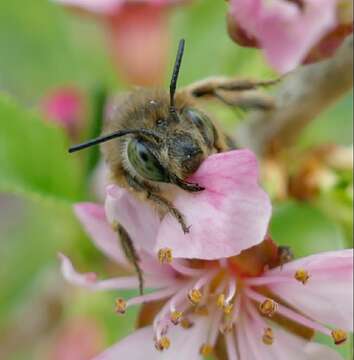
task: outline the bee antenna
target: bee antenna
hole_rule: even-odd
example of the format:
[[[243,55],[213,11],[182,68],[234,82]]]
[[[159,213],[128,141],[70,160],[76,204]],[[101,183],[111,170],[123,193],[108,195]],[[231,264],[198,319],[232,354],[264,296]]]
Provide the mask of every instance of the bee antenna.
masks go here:
[[[170,84],[170,113],[178,122],[178,118],[175,107],[175,94],[178,77],[181,64],[184,51],[185,41],[186,40],[182,39],[179,42],[176,58]]]
[[[123,130],[119,130],[110,134],[101,136],[83,143],[76,145],[73,146],[68,149],[68,152],[71,153],[90,147],[100,143],[102,143],[118,137],[124,136],[130,134],[136,134],[144,136],[156,138],[154,139],[159,140],[162,138],[159,134],[152,130],[148,129],[125,129]]]

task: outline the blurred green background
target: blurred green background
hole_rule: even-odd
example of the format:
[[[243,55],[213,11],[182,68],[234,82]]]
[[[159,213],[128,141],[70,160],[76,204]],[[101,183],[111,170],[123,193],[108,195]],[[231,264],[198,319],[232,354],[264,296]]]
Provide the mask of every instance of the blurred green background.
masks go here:
[[[73,328],[90,342],[97,343],[98,351],[133,330],[136,311],[132,310],[124,317],[114,315],[114,301],[116,293],[90,293],[69,286],[62,279],[56,254],[61,251],[69,255],[81,271],[96,271],[103,276],[113,273],[115,269],[93,246],[83,232],[72,211],[72,203],[96,199],[89,186],[92,166],[87,157],[92,155],[69,156],[66,151],[71,140],[60,127],[41,118],[39,103],[51,89],[69,85],[78,87],[87,97],[87,124],[80,138],[85,138],[97,128],[94,113],[101,91],[114,92],[126,88],[117,75],[108,53],[102,28],[92,18],[79,16],[45,0],[0,1],[0,284],[0,358],[12,360],[31,359],[57,359],[53,354],[65,337]],[[226,33],[225,18],[227,4],[223,1],[205,0],[193,2],[190,6],[176,8],[172,13],[170,25],[171,37],[170,69],[173,62],[175,48],[179,38],[185,37],[187,44],[179,85],[184,85],[211,75],[248,75],[265,78],[273,74],[257,50],[241,49],[231,42]],[[337,187],[321,195],[311,202],[284,201],[276,204],[271,229],[275,239],[281,243],[291,245],[296,256],[302,256],[315,252],[352,246],[352,194],[347,187]],[[352,144],[352,107],[351,94],[323,114],[307,128],[297,144],[303,148],[325,143]],[[225,110],[226,125],[230,130],[237,122]],[[339,348],[346,358],[350,359],[350,344]],[[74,328],[83,323],[81,331]],[[352,176],[347,183],[352,185]]]

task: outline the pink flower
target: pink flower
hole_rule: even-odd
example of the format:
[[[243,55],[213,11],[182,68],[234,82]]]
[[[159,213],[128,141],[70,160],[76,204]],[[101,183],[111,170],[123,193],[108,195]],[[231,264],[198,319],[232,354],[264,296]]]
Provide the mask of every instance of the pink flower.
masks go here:
[[[187,224],[190,228],[188,234],[184,234],[180,224],[170,215],[165,216],[161,221],[148,205],[140,204],[123,190],[113,186],[108,188],[108,196],[106,202],[107,217],[111,223],[122,223],[134,239],[135,243],[149,251],[154,249],[156,254],[160,249],[168,248],[172,252],[174,257],[208,259],[215,259],[237,255],[243,250],[260,243],[266,234],[271,212],[271,204],[268,196],[260,187],[258,183],[258,165],[254,154],[248,150],[235,150],[210,156],[202,164],[194,175],[187,180],[197,183],[206,188],[202,192],[192,193],[180,190],[173,201],[175,207],[185,216]],[[149,235],[147,238],[145,222],[149,224]]]
[[[352,298],[353,250],[322,253],[281,265],[277,247],[269,237],[260,244],[244,251],[240,255],[215,261],[201,260],[171,259],[168,253],[160,253],[160,260],[165,260],[164,264],[157,261],[156,255],[150,251],[155,238],[151,228],[156,225],[150,211],[130,200],[126,192],[122,197],[122,206],[126,200],[126,218],[122,217],[122,222],[134,240],[145,234],[146,244],[139,242],[137,249],[147,287],[155,288],[153,292],[126,300],[117,298],[116,311],[122,315],[130,306],[144,304],[139,322],[146,325],[97,357],[96,360],[125,359],[140,360],[142,356],[147,359],[160,359],[162,350],[168,359],[199,359],[213,351],[217,351],[216,342],[225,343],[229,360],[272,359],[341,359],[335,351],[310,341],[315,330],[333,338],[336,345],[344,342],[348,332],[353,330]],[[117,245],[117,236],[103,216],[103,208],[93,204],[80,204],[75,207],[78,216],[98,247],[111,258],[120,261],[123,257],[121,249]],[[61,255],[63,273],[67,280],[77,285],[97,290],[136,288],[138,284],[135,275],[99,281],[93,273],[80,274],[75,271],[68,258]],[[136,224],[134,228],[129,228],[129,221]],[[128,214],[136,216],[134,221]],[[150,323],[145,317],[154,319]]]
[[[84,110],[83,97],[81,93],[76,88],[70,87],[62,87],[54,90],[46,95],[41,104],[41,110],[46,119],[53,121],[65,128],[72,137],[76,137],[81,125]]]
[[[338,25],[340,21],[337,17],[337,6],[339,7],[337,0],[298,0],[288,1],[276,0],[272,1],[258,0],[231,0],[230,6],[229,31],[236,41],[240,39],[250,38],[253,44],[256,42],[263,50],[266,58],[273,67],[281,72],[286,72],[291,70],[304,61],[312,49],[329,33]],[[237,27],[242,30],[243,35],[239,37]]]
[[[168,11],[171,6],[185,2],[185,0],[142,0],[133,2],[128,0],[56,0],[56,2],[83,10],[89,13],[99,17],[105,27],[111,53],[114,61],[121,76],[129,82],[141,85],[156,85],[163,81],[167,61],[167,57],[169,45],[168,22]]]
[[[75,316],[64,323],[64,325],[59,327],[59,331],[57,331],[53,339],[51,339],[50,348],[46,357],[42,357],[50,360],[86,360],[91,358],[95,355],[98,354],[103,347],[103,337],[104,339],[103,329],[93,319]]]

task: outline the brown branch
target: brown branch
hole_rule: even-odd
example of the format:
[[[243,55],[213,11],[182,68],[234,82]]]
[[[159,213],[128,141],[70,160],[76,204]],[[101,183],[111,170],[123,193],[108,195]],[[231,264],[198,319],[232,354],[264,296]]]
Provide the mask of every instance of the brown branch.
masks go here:
[[[276,109],[268,111],[257,111],[250,113],[249,117],[237,128],[236,141],[240,146],[250,148],[260,155],[264,154],[274,147],[279,148],[286,146],[292,143],[307,124],[334,102],[351,89],[353,82],[353,38],[351,34],[343,43],[332,58],[315,64],[307,65],[301,67],[284,77],[275,94]]]

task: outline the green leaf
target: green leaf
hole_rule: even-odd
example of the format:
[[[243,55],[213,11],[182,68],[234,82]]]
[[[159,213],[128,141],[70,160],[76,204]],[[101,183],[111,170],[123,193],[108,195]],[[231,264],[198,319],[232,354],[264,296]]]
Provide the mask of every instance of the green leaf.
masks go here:
[[[72,201],[80,198],[82,191],[80,187],[81,176],[79,166],[76,159],[67,153],[68,143],[65,135],[60,129],[49,123],[44,122],[31,113],[22,109],[8,98],[0,97],[0,182],[0,191],[4,192],[37,194]]]
[[[43,203],[30,201],[10,195],[1,195],[0,200],[3,210],[6,205],[6,219],[0,223],[0,264],[0,281],[2,285],[0,301],[0,328],[9,321],[13,313],[22,304],[26,304],[33,295],[33,286],[41,286],[40,275],[51,268],[54,274],[60,273],[57,255],[59,251],[71,253],[70,249],[74,246],[77,250],[81,242],[86,240],[83,236],[80,226],[74,217],[71,206],[55,201]]]
[[[98,24],[89,17],[83,18],[72,14],[54,1],[42,0],[30,0],[30,5],[24,10],[22,0],[14,0],[10,1],[0,1],[0,42],[1,46],[0,67],[0,77],[1,89],[4,89],[26,103],[34,103],[46,93],[49,88],[70,84],[82,88],[90,88],[97,82],[109,82],[116,83],[115,72],[105,48],[106,43],[103,32],[99,30]]]
[[[343,235],[339,226],[319,210],[305,203],[288,202],[276,206],[274,212],[270,228],[271,234],[274,240],[280,244],[290,246],[296,257],[300,257],[309,255],[320,252],[345,248],[345,240]]]

